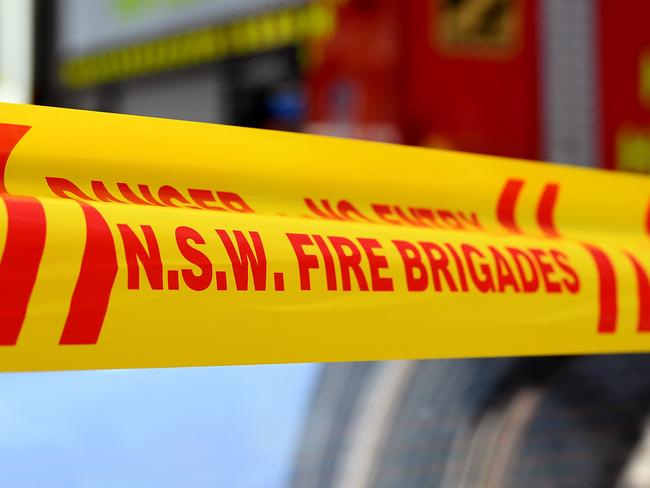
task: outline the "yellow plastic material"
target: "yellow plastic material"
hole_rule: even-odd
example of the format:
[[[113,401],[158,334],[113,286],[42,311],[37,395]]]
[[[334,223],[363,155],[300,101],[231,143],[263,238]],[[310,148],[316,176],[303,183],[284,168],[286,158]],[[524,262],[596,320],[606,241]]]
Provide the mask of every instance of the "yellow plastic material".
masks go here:
[[[0,105],[0,363],[2,371],[159,367],[298,362],[650,351],[650,264],[648,218],[650,180],[644,177],[459,153],[233,127],[28,106]]]

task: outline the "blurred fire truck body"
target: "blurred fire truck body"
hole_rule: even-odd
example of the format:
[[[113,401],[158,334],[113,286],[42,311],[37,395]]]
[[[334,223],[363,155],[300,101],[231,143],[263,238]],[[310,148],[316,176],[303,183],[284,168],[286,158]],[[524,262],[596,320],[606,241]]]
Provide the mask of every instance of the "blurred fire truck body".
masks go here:
[[[388,0],[251,0],[230,4],[200,0],[187,3],[97,0],[58,0],[37,3],[37,71],[35,91],[37,103],[267,127],[297,129],[337,135],[646,172],[650,171],[650,33],[644,22],[650,15],[650,4],[643,0],[630,0],[624,3],[593,0],[418,0],[403,2]],[[306,123],[299,123],[307,107]]]
[[[360,137],[534,159],[646,172],[650,170],[650,33],[644,24],[650,13],[650,4],[641,0],[632,0],[623,4],[601,0],[446,0],[403,2],[384,0],[350,0],[339,7],[336,34],[317,43],[308,83],[311,129]]]

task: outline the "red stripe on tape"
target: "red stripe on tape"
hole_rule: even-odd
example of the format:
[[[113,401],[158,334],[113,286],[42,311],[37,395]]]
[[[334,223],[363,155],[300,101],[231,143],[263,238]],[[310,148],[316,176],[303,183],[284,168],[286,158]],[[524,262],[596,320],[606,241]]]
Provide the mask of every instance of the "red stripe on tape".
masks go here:
[[[638,259],[629,253],[625,253],[631,261],[636,273],[638,285],[639,311],[638,312],[638,323],[637,330],[640,332],[650,332],[650,281],[646,273]]]
[[[537,222],[542,231],[549,237],[559,237],[559,234],[555,226],[553,217],[559,189],[558,184],[548,184],[545,187],[538,206],[537,213]]]
[[[599,277],[599,310],[598,333],[614,333],[616,329],[617,314],[618,310],[617,303],[616,277],[614,268],[610,259],[602,250],[595,246],[588,244],[584,244],[585,248],[589,251],[595,263]]]
[[[522,232],[516,224],[515,211],[516,203],[522,188],[524,184],[523,180],[513,180],[511,179],[507,181],[499,199],[497,206],[497,219],[503,227],[514,233],[520,234]]]
[[[46,231],[46,223],[44,210],[40,202],[32,197],[11,197],[6,194],[5,174],[9,156],[16,145],[31,127],[11,124],[0,124],[0,192],[7,211],[7,231],[5,245],[0,263],[0,345],[15,345],[19,337],[35,282],[44,248]]]
[[[7,193],[5,182],[5,174],[8,158],[15,146],[31,127],[11,124],[0,124],[0,193]]]
[[[43,208],[39,201],[31,197],[13,197],[1,195],[7,210],[7,233],[5,246],[0,264],[0,345],[15,345],[18,339],[36,279],[45,243],[46,228],[45,213]]]
[[[113,285],[116,277],[118,268],[114,240],[108,224],[98,210],[83,202],[78,202],[81,206],[85,217],[87,233],[86,242],[79,275],[72,298],[68,316],[59,343],[63,345],[72,345],[95,344],[98,340],[107,310]]]

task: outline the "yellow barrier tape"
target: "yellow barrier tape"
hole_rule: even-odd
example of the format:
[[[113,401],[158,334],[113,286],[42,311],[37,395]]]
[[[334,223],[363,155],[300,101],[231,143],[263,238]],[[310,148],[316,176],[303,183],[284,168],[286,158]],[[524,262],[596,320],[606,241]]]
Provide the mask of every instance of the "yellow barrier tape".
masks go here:
[[[0,250],[0,371],[152,367],[284,362],[650,351],[650,266],[648,216],[650,180],[641,177],[459,153],[204,124],[28,106],[0,105]]]

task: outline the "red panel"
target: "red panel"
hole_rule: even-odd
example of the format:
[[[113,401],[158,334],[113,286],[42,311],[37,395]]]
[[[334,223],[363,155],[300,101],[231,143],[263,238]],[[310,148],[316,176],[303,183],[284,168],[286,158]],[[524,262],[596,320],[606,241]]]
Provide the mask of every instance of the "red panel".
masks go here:
[[[650,14],[650,3],[646,0],[628,0],[621,2],[599,0],[600,50],[601,105],[602,121],[601,126],[603,159],[605,167],[646,171],[650,171],[650,101],[642,96],[644,79],[641,75],[642,55],[646,53],[650,65],[650,30],[647,25]],[[645,76],[646,98],[650,89],[650,71]],[[646,65],[648,71],[650,66]]]
[[[313,46],[310,58],[311,65],[308,80],[309,118],[312,130],[348,136],[395,141],[401,140],[397,126],[400,102],[397,81],[401,73],[399,69],[400,55],[399,36],[401,3],[393,0],[352,0],[342,3],[338,10],[336,30],[333,36]]]
[[[532,158],[538,157],[537,21],[535,0],[512,0],[516,13],[516,34],[505,48],[448,48],[438,42],[442,34],[441,5],[462,5],[472,10],[487,3],[473,0],[450,2],[443,0],[411,0],[407,2],[384,0],[349,0],[340,7],[335,35],[312,52],[313,66],[309,80],[310,119],[312,123],[328,122],[335,128],[350,123],[354,126],[388,125],[399,131],[398,141],[414,144],[445,146],[463,150]],[[491,5],[508,4],[506,0],[495,0]]]
[[[450,47],[441,40],[442,10],[443,0],[403,2],[408,10],[405,30],[408,85],[406,92],[406,119],[409,125],[408,130],[411,143],[441,145],[456,149],[536,159],[539,155],[538,126],[538,85],[537,8],[535,0],[513,0],[517,13],[515,36],[509,46],[498,48],[475,46],[471,49]]]

